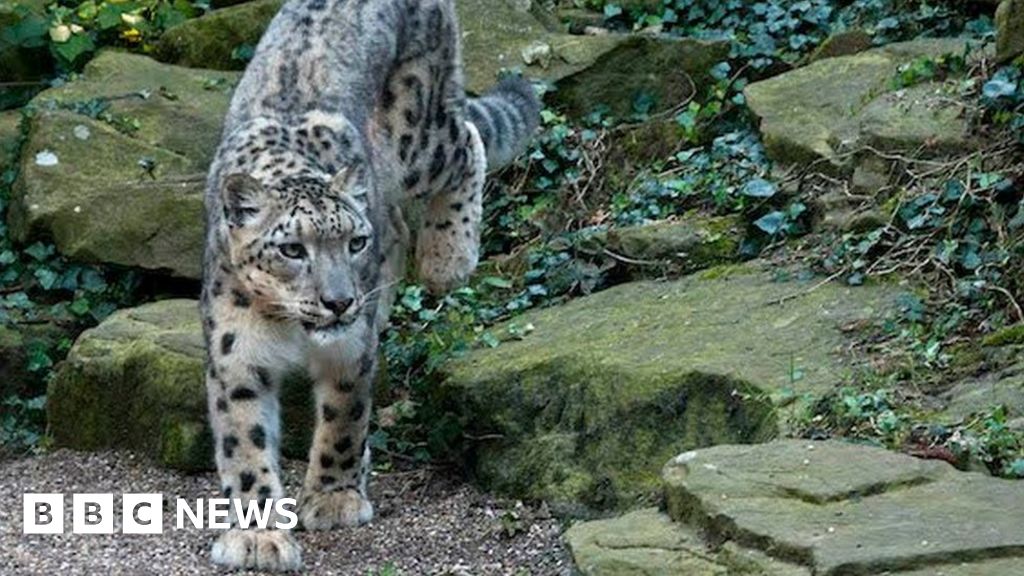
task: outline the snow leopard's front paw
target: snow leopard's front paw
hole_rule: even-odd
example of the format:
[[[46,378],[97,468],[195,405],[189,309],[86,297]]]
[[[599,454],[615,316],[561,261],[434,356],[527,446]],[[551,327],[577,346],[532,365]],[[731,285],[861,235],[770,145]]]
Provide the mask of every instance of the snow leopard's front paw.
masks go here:
[[[212,561],[217,564],[234,568],[270,571],[293,571],[301,568],[301,548],[292,535],[283,530],[261,529],[244,529],[233,528],[222,534],[214,544],[212,550]]]
[[[373,507],[370,501],[355,490],[350,489],[333,492],[308,492],[304,494],[299,506],[299,514],[301,525],[308,530],[327,530],[338,526],[349,527],[359,526],[368,522],[373,518]]]

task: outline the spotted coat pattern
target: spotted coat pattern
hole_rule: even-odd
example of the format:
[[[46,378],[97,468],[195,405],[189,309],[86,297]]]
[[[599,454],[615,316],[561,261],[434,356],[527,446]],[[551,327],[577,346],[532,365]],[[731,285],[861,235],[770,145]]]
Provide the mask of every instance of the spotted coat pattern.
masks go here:
[[[517,156],[536,126],[540,106],[529,83],[509,77],[478,98],[467,98],[463,90],[459,36],[452,0],[289,0],[273,20],[233,96],[220,146],[209,173],[206,196],[207,230],[201,310],[208,353],[206,375],[209,410],[222,493],[245,504],[284,497],[279,470],[279,386],[294,369],[307,372],[314,383],[316,423],[299,509],[300,522],[307,530],[359,525],[373,518],[366,486],[370,461],[367,435],[371,409],[371,387],[377,368],[379,330],[386,321],[394,284],[404,272],[408,233],[399,207],[409,201],[422,201],[424,217],[416,238],[415,261],[420,279],[432,290],[442,291],[465,280],[477,264],[484,174]],[[301,564],[299,547],[286,532],[235,528],[224,533],[213,546],[213,561],[229,566],[277,570],[295,569]]]

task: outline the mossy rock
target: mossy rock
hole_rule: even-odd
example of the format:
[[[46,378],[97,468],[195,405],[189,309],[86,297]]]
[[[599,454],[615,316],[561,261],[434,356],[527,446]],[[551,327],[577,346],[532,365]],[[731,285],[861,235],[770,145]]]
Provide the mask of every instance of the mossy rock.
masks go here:
[[[862,574],[978,576],[1000,576],[1018,572],[1024,557],[1024,515],[1017,513],[1022,492],[1021,482],[959,472],[943,461],[919,459],[875,447],[832,441],[783,440],[757,446],[721,446],[680,454],[666,465],[663,473],[667,515],[715,545],[726,542],[758,551],[816,574]]]
[[[91,61],[77,80],[41,93],[30,103],[34,110],[22,154],[9,217],[12,235],[21,243],[37,238],[52,239],[61,253],[76,260],[132,266],[189,278],[200,277],[204,222],[202,196],[207,167],[219,142],[223,118],[237,74],[181,68],[162,64],[143,56],[107,51]],[[107,106],[101,120],[89,116],[99,106]]]
[[[558,81],[554,101],[577,117],[605,107],[616,118],[627,118],[636,112],[635,105],[641,100],[650,99],[652,103],[650,113],[670,109],[689,98],[697,95],[696,91],[708,81],[708,72],[713,65],[728,58],[728,44],[721,42],[701,41],[687,38],[675,39],[637,35],[573,36],[565,42],[580,43],[580,38],[593,38],[588,43],[593,44],[611,39],[615,41],[614,49],[604,50],[583,70]],[[556,54],[566,54],[566,49],[556,49]]]
[[[620,118],[631,113],[634,100],[642,93],[654,97],[662,108],[669,107],[688,96],[693,86],[699,86],[711,65],[728,57],[728,43],[627,35],[575,36],[549,30],[526,6],[518,7],[504,0],[458,0],[457,5],[462,31],[464,63],[467,89],[478,94],[491,86],[503,69],[521,69],[527,76],[557,83],[553,101],[574,112],[590,112],[598,106],[608,106]],[[256,45],[282,0],[256,0],[243,4],[213,11],[202,17],[186,21],[165,32],[157,44],[155,55],[159,60],[180,65],[232,70],[243,69],[246,63],[233,57],[233,50],[244,45]],[[527,59],[524,54],[535,51],[539,56]]]
[[[188,20],[164,32],[157,43],[154,55],[161,61],[185,66],[223,70],[243,70],[246,62],[233,57],[234,50],[245,45],[255,47],[268,24],[284,2],[283,0],[256,0],[216,9],[199,18]]]
[[[1024,323],[1018,323],[998,330],[987,336],[983,339],[984,346],[1002,346],[1016,344],[1024,344]]]
[[[1024,53],[1024,0],[1001,0],[995,14],[996,36],[996,58],[1001,63],[1008,63],[1018,56]]]
[[[921,39],[868,50],[854,55],[822,59],[801,68],[749,85],[744,91],[750,109],[759,120],[762,137],[768,156],[781,165],[804,164],[819,161],[819,169],[845,174],[853,170],[854,164],[843,153],[865,143],[880,145],[889,150],[926,146],[930,136],[939,136],[953,146],[962,145],[967,129],[967,118],[936,107],[934,99],[908,107],[914,114],[906,115],[901,97],[888,95],[894,88],[893,81],[900,65],[922,57],[935,57],[945,54],[964,55],[968,45],[965,39]],[[913,93],[921,100],[923,89],[916,88]],[[913,118],[926,126],[920,126],[907,118]]]
[[[606,246],[618,254],[632,260],[675,264],[680,271],[688,272],[734,261],[738,258],[739,245],[742,239],[742,225],[739,218],[734,216],[709,217],[697,214],[687,214],[676,220],[658,222],[646,225],[612,229],[606,234]]]
[[[466,443],[461,458],[485,487],[517,497],[546,500],[564,513],[631,507],[652,499],[657,492],[660,463],[684,449],[726,443],[766,441],[785,427],[776,403],[804,392],[821,392],[840,382],[848,371],[845,361],[833,352],[845,340],[838,327],[853,320],[876,317],[889,307],[892,292],[884,287],[849,288],[831,284],[777,305],[779,299],[807,289],[803,284],[774,282],[748,265],[720,274],[700,274],[672,282],[641,282],[621,285],[564,305],[530,313],[513,320],[520,327],[532,324],[533,330],[521,341],[508,341],[493,349],[476,350],[447,366],[448,377],[435,394],[436,409],[452,413],[462,422],[468,437],[485,439]],[[496,326],[493,332],[504,335],[507,326]]]
[[[837,33],[830,36],[816,48],[810,57],[810,62],[835,57],[853,55],[865,51],[873,46],[873,37],[865,31],[860,29],[854,29]]]
[[[928,82],[902,90],[881,95],[866,105],[858,116],[859,130],[865,142],[880,150],[901,150],[918,149],[921,154],[936,154],[953,153],[967,149],[972,143],[968,135],[969,129],[966,119],[966,105],[956,100],[941,83]]]
[[[629,279],[659,278],[684,274],[737,261],[740,255],[739,248],[743,235],[743,225],[737,216],[709,216],[693,212],[671,220],[636,226],[609,229],[605,232],[595,234],[583,242],[582,248],[589,252],[604,253],[616,261]]]
[[[152,456],[163,466],[189,471],[212,469],[213,450],[207,423],[207,405],[203,373],[204,345],[200,327],[197,301],[175,298],[119,311],[80,336],[57,371],[48,391],[47,413],[50,430],[56,445],[79,449],[130,448]],[[282,391],[283,453],[290,457],[305,458],[309,445],[309,431],[312,425],[312,405],[308,381],[296,376],[286,380]]]

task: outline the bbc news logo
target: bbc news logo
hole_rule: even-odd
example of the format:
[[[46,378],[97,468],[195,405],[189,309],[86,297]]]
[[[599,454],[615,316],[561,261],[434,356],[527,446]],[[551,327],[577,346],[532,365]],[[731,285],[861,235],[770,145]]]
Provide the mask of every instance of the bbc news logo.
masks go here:
[[[227,529],[233,527],[230,519],[233,513],[237,525],[243,529],[251,526],[264,529],[270,525],[278,529],[292,529],[297,525],[296,500],[289,498],[274,500],[250,501],[244,505],[241,500],[224,498],[196,499],[194,503],[182,498],[177,498],[175,508],[175,529],[184,529],[186,525],[201,529]],[[113,534],[116,511],[113,494],[90,493],[72,495],[71,532],[75,534]],[[25,493],[23,497],[23,534],[61,534],[65,532],[64,493]],[[159,493],[125,494],[121,498],[121,534],[163,534],[163,495]]]

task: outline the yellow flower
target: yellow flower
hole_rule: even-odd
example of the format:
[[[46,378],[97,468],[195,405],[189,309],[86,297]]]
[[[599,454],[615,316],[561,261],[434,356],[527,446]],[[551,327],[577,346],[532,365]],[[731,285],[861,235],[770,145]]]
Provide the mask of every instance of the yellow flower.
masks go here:
[[[122,13],[121,18],[122,22],[130,26],[135,26],[144,20],[142,17],[136,14]]]
[[[132,29],[125,30],[120,33],[120,37],[125,40],[131,42],[139,42],[143,39],[140,31],[136,29],[132,28]]]

